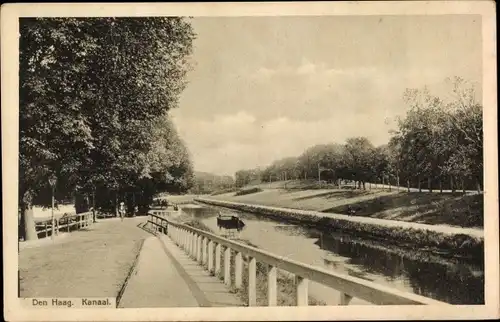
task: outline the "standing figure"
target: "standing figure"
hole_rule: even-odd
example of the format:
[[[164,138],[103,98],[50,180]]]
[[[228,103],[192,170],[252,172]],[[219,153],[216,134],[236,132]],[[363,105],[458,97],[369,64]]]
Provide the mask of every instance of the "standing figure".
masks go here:
[[[122,222],[124,220],[125,212],[125,203],[123,201],[120,203],[119,212]]]

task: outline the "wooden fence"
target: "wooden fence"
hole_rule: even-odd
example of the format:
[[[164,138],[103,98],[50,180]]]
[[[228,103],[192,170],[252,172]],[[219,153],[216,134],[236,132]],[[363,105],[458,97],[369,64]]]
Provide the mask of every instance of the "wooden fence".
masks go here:
[[[448,305],[448,304],[418,295],[404,292],[351,276],[340,274],[324,269],[295,261],[246,245],[185,225],[170,221],[162,216],[168,212],[155,211],[156,214],[149,213],[148,222],[154,230],[167,234],[183,250],[212,274],[218,275],[223,273],[225,284],[229,287],[233,286],[231,279],[231,255],[235,252],[235,277],[234,285],[236,289],[242,289],[243,261],[243,256],[248,257],[248,292],[249,306],[256,306],[256,273],[257,261],[268,265],[267,276],[267,290],[268,306],[277,306],[277,269],[294,274],[296,291],[296,306],[308,306],[308,284],[310,280],[341,292],[338,302],[339,305],[348,305],[352,298],[358,298],[379,305]],[[224,253],[223,267],[221,267],[221,257]]]
[[[69,232],[72,230],[76,230],[90,226],[93,222],[93,212],[84,212],[86,213],[72,214],[64,214],[63,216],[54,219],[54,231],[56,235],[60,232]],[[50,236],[52,232],[52,218],[44,218],[44,219],[36,221],[36,231],[39,238],[46,238]]]

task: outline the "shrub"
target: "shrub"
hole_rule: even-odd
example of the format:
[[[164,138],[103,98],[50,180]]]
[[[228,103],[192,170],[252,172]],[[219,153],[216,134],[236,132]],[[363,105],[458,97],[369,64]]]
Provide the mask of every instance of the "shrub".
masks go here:
[[[254,187],[256,188],[242,189],[235,193],[235,196],[240,196],[255,193],[264,191],[260,188]]]

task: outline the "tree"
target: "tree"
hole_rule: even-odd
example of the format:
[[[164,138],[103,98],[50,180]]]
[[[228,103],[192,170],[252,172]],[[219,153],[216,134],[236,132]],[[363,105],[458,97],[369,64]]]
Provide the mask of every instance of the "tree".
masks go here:
[[[448,102],[430,94],[425,88],[421,90],[413,89],[405,91],[405,99],[410,108],[405,118],[400,120],[399,127],[392,140],[393,146],[397,146],[399,151],[399,166],[406,177],[410,180],[416,178],[418,185],[423,177],[428,177],[428,188],[432,189],[433,178],[439,178],[439,184],[442,188],[442,180],[447,177],[450,179],[449,186],[453,191],[457,187],[456,179],[465,180],[472,178],[481,186],[483,169],[482,160],[482,106],[475,101],[474,88],[458,77],[452,83],[452,90],[453,98]]]
[[[358,181],[359,187],[363,186],[365,190],[365,184],[372,176],[372,162],[374,154],[374,146],[366,137],[358,137],[356,138],[351,138],[346,141],[345,148],[345,162],[354,180]]]
[[[116,190],[133,185],[147,173],[147,155],[151,147],[155,120],[177,106],[179,95],[185,85],[184,77],[189,68],[188,56],[191,52],[194,34],[187,19],[172,17],[149,18],[24,18],[20,20],[20,178],[19,192],[22,222],[26,220],[25,211],[36,205],[49,205],[47,178],[52,173],[58,177],[57,198],[72,194],[76,190],[87,190],[97,185]]]

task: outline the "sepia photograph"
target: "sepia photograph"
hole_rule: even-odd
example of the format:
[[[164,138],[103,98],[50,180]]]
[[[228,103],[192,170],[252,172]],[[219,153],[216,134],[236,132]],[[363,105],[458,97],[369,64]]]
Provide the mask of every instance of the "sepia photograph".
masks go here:
[[[387,3],[297,3],[199,4],[93,5],[58,5],[34,7],[2,6],[2,97],[2,140],[4,219],[4,268],[10,281],[4,290],[9,302],[3,313],[16,319],[53,320],[83,319],[124,320],[203,320],[294,319],[427,318],[474,318],[474,314],[456,315],[465,308],[481,317],[498,317],[498,201],[496,127],[496,68],[494,3],[453,1],[442,9],[432,2],[397,12]]]

